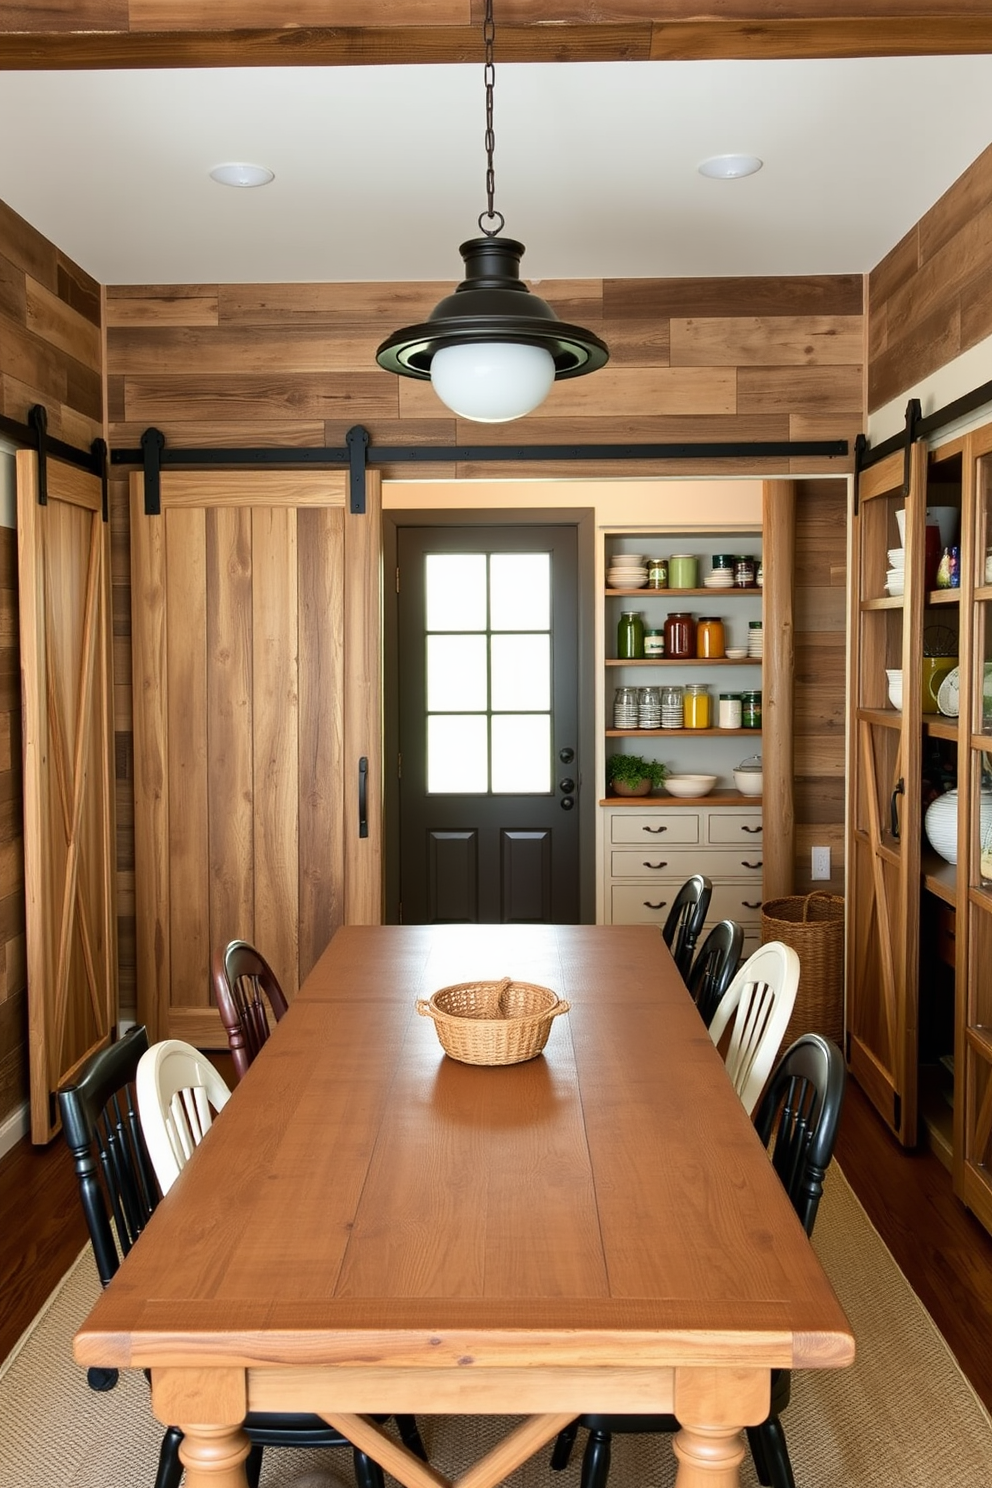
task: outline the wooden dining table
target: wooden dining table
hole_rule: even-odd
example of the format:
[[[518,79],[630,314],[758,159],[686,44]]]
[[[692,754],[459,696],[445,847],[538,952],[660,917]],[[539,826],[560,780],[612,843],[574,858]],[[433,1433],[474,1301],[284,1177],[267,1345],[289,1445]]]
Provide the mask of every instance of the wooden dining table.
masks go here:
[[[448,1488],[449,1479],[411,1454],[371,1414],[523,1416],[458,1482],[459,1488],[492,1488],[581,1412],[674,1413],[678,1488],[734,1488],[744,1451],[742,1428],[766,1419],[772,1368],[841,1368],[854,1358],[851,1329],[656,929],[648,926],[380,926],[341,928],[78,1333],[74,1355],[84,1365],[151,1370],[153,1411],[161,1422],[181,1426],[187,1488],[242,1488],[248,1444],[241,1427],[248,1410],[317,1412],[409,1488]],[[544,1053],[519,1064],[481,1068],[445,1056],[432,1022],[414,1004],[443,986],[504,976],[548,986],[571,1004],[553,1023]]]

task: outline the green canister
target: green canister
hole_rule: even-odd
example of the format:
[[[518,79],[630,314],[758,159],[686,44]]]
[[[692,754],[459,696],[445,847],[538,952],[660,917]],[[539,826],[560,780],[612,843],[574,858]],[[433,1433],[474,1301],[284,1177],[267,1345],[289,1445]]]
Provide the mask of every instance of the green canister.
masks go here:
[[[741,695],[741,727],[747,729],[760,729],[762,725],[762,696],[761,691],[744,691]]]

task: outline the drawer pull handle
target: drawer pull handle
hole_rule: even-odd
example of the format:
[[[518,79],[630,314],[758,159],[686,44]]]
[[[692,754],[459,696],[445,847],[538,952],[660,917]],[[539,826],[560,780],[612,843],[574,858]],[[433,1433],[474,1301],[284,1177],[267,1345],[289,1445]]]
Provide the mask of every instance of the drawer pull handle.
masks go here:
[[[742,832],[753,834],[760,834],[762,831],[762,825],[754,826],[742,825],[741,828]]]
[[[666,868],[668,865],[667,861],[663,861],[656,863],[651,863],[644,860],[643,865],[646,868],[654,870],[658,870]]]
[[[667,901],[660,901],[656,903],[652,903],[648,901],[643,901],[643,906],[651,910],[658,910],[667,907]]]
[[[757,862],[749,862],[745,860],[742,860],[742,866],[749,869],[761,869],[764,865],[762,859]]]
[[[750,909],[759,908],[761,907],[761,901],[754,902],[742,901],[742,906]]]
[[[644,825],[641,830],[647,833],[659,834],[668,830],[667,825],[651,826]]]

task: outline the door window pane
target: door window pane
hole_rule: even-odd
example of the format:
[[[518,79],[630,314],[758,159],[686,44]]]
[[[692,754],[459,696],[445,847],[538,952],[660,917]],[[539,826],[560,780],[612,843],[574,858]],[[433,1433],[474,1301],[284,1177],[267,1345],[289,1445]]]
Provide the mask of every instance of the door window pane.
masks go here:
[[[487,558],[484,554],[427,554],[425,569],[426,631],[478,631],[486,629],[486,603],[487,595],[486,568]]]
[[[486,635],[434,635],[427,636],[427,707],[429,711],[486,711],[488,698]]]
[[[500,635],[491,637],[492,679],[491,706],[494,711],[548,710],[550,706],[550,637],[546,633],[533,635]],[[469,707],[475,705],[465,702],[462,706]]]
[[[488,788],[487,718],[485,714],[467,715],[441,714],[428,717],[428,752],[427,789],[429,793],[469,794],[486,793]]]
[[[506,794],[543,794],[551,792],[550,719],[549,714],[504,714],[492,716],[492,792]]]
[[[550,553],[529,554],[490,554],[490,625],[493,630],[550,630]]]

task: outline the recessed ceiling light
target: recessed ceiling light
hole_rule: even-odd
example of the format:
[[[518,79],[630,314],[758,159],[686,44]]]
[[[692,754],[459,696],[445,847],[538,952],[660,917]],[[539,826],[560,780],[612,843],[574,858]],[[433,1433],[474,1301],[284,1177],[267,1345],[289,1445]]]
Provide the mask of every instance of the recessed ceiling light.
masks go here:
[[[710,158],[702,162],[698,168],[699,173],[705,177],[717,179],[734,179],[751,175],[760,170],[763,164],[762,160],[754,156],[739,154],[728,154]]]
[[[244,163],[224,163],[211,170],[210,177],[218,183],[229,186],[246,188],[263,186],[274,180],[274,173],[266,167]]]

